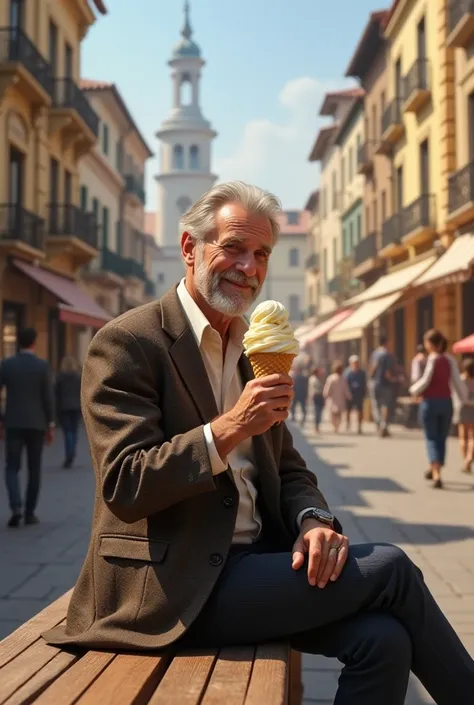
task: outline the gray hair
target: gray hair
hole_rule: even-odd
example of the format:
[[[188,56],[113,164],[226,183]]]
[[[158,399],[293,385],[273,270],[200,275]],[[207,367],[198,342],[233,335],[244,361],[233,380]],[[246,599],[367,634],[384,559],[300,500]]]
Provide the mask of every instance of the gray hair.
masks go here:
[[[202,195],[184,215],[180,220],[181,232],[187,231],[194,240],[204,240],[215,228],[215,217],[218,210],[223,206],[229,203],[240,203],[248,210],[253,213],[267,218],[271,226],[274,242],[278,239],[280,228],[278,217],[282,211],[282,207],[278,198],[269,192],[263,190],[256,186],[239,181],[233,181],[217,185]]]

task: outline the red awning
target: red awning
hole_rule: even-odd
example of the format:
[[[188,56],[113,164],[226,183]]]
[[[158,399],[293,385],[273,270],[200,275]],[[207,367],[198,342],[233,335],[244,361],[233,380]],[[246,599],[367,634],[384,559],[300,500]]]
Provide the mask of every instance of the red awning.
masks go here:
[[[456,354],[465,354],[474,353],[474,333],[467,337],[457,342],[453,346],[453,352]]]
[[[111,320],[111,316],[84,291],[80,287],[76,282],[60,275],[27,263],[16,258],[13,262],[15,266],[27,276],[48,291],[59,300],[60,320],[76,325],[89,326],[95,329],[101,328],[107,321]]]
[[[300,341],[300,346],[301,348],[316,341],[318,339],[326,335],[337,325],[347,318],[353,313],[353,309],[343,309],[327,320],[319,324]]]

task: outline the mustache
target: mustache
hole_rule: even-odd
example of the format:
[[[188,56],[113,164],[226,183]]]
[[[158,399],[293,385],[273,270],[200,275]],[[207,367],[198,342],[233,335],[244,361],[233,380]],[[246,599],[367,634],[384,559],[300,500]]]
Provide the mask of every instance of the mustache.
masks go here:
[[[257,277],[247,277],[244,273],[233,270],[229,270],[224,274],[221,275],[221,279],[224,279],[233,283],[243,286],[248,286],[255,290],[258,288],[259,284]]]

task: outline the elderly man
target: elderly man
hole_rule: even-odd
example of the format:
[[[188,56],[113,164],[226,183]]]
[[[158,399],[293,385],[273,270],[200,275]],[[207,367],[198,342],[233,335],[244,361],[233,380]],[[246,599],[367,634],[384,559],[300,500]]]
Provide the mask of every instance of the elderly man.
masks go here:
[[[391,545],[349,545],[336,518],[331,514],[315,479],[294,447],[285,423],[293,396],[291,377],[278,374],[255,380],[242,350],[244,314],[262,289],[273,247],[277,246],[279,203],[273,195],[239,182],[218,185],[200,198],[183,219],[181,245],[187,277],[160,300],[128,312],[105,326],[92,341],[83,372],[83,408],[97,482],[91,544],[70,604],[66,626],[46,633],[47,642],[93,648],[150,650],[173,644],[175,648],[252,643],[288,637],[301,650],[338,657],[345,665],[339,684],[337,703],[403,705],[410,668],[418,675],[437,703],[463,705],[473,702],[474,664],[424,584],[421,573],[401,550]]]

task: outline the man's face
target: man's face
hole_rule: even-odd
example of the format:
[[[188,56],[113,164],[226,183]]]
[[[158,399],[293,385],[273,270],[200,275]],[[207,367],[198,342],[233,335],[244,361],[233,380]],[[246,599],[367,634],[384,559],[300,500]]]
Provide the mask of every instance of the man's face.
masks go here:
[[[359,361],[351,361],[350,365],[353,370],[355,371],[359,370]]]
[[[233,203],[222,206],[216,217],[216,231],[204,241],[196,243],[194,277],[196,288],[211,307],[222,314],[233,316],[244,314],[259,295],[264,282],[273,245],[273,234],[268,219],[248,212],[242,204]]]

